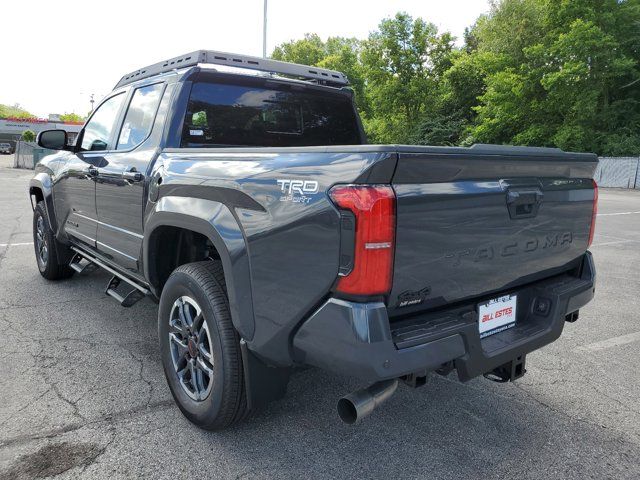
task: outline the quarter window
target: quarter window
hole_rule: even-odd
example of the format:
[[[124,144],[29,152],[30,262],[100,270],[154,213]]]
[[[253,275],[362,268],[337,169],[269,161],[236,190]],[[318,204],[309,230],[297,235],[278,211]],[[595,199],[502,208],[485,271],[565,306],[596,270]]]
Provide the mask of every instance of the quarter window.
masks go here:
[[[147,137],[151,131],[163,89],[164,84],[155,84],[136,89],[134,93],[126,114],[119,136],[117,146],[117,150],[125,150],[130,149],[142,143]]]
[[[84,130],[81,146],[81,151],[98,151],[107,150],[117,116],[125,97],[124,92],[110,98],[100,105],[87,124]]]

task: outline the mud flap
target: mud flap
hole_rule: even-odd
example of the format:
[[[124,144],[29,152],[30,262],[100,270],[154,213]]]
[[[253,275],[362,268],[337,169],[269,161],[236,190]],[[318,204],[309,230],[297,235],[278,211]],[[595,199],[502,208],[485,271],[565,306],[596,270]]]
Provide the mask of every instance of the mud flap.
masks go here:
[[[264,407],[271,402],[282,398],[285,394],[290,375],[291,368],[272,367],[266,364],[251,352],[248,348],[245,341],[241,340],[240,342],[244,373],[247,403],[248,410],[257,410]]]

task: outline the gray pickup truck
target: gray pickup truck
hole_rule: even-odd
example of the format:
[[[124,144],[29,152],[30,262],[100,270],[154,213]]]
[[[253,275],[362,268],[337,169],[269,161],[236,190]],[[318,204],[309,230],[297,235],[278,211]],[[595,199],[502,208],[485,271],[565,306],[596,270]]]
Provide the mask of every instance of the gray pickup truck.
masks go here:
[[[360,379],[365,387],[338,400],[338,415],[348,423],[362,418],[393,393],[400,382],[417,388],[433,373],[446,375],[455,370],[461,382],[480,375],[504,383],[525,375],[525,355],[559,338],[565,323],[578,320],[578,312],[594,295],[595,269],[589,249],[593,236],[598,191],[593,179],[597,156],[554,149],[479,145],[462,148],[367,144],[346,77],[337,71],[211,51],[198,51],[143,68],[123,77],[87,121],[73,146],[68,146],[65,130],[40,132],[38,144],[58,151],[40,162],[28,189],[34,209],[34,240],[37,265],[43,277],[55,281],[99,267],[113,274],[105,292],[126,307],[147,296],[158,302],[158,331],[163,368],[176,403],[189,420],[206,429],[222,429],[284,394],[292,367],[308,365]]]

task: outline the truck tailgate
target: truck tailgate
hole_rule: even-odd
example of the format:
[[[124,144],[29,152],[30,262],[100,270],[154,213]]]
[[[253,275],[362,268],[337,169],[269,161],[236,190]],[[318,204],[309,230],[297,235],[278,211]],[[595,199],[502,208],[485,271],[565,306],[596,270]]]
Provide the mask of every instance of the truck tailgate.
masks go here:
[[[392,291],[389,300],[389,313],[393,317],[502,291],[577,267],[587,247],[593,209],[594,189],[592,178],[597,162],[596,155],[566,153],[556,149],[539,149],[512,147],[479,146],[469,149],[452,149],[448,152],[415,148],[399,149],[397,166],[392,181],[397,198],[397,229]]]

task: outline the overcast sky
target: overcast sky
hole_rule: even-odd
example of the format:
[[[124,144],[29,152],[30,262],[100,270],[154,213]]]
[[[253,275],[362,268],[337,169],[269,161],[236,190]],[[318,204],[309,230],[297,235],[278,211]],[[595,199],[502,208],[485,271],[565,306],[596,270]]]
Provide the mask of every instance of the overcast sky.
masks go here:
[[[94,92],[97,100],[107,94],[122,75],[140,67],[201,48],[253,55],[262,55],[262,22],[263,0],[188,1],[90,0],[31,0],[27,2],[3,1],[0,52],[0,103],[12,105],[17,103],[38,116],[72,111],[85,115],[90,108],[89,95]],[[302,37],[306,32],[315,32],[323,38],[336,35],[363,38],[383,19],[401,10],[434,23],[442,30],[448,30],[460,38],[465,27],[471,25],[479,15],[488,9],[488,0],[326,0],[316,1],[292,0],[269,0],[268,53],[281,42]]]

